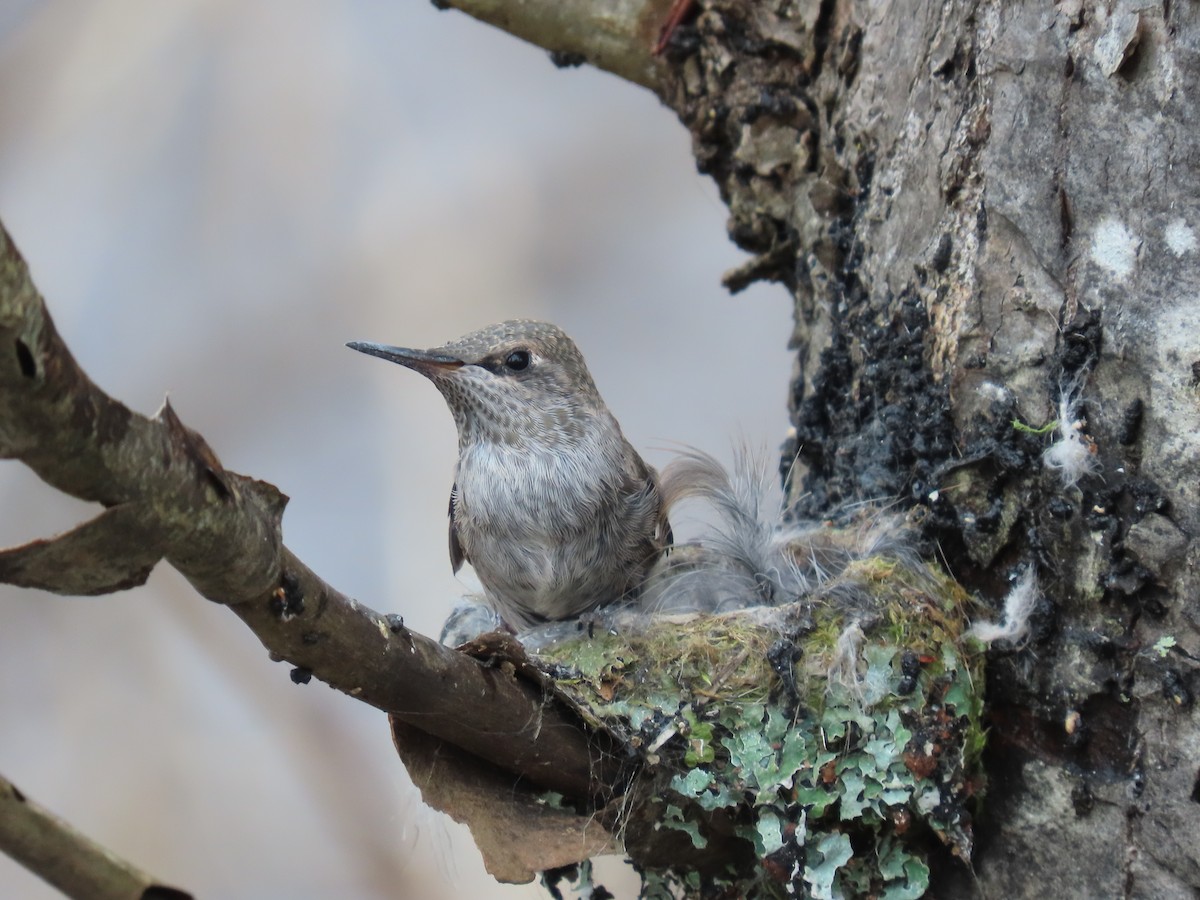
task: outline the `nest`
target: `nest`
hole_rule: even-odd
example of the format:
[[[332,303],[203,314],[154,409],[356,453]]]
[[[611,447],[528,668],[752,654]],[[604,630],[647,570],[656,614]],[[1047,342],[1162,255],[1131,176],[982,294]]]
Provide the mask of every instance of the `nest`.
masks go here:
[[[727,613],[671,615],[624,611],[527,635],[521,667],[594,729],[612,737],[631,762],[632,779],[618,802],[594,813],[620,839],[643,876],[643,896],[698,895],[920,898],[929,886],[928,853],[939,844],[967,861],[972,847],[971,810],[982,794],[983,646],[965,634],[969,597],[951,578],[906,554],[856,557],[809,593],[776,606],[752,606]],[[692,563],[675,564],[677,578]]]

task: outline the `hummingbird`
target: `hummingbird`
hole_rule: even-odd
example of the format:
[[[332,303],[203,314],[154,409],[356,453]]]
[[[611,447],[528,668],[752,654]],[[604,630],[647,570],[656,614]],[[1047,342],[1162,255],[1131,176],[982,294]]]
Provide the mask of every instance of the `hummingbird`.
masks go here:
[[[648,571],[673,541],[657,473],[635,452],[602,398],[574,341],[556,325],[532,320],[511,320],[475,331],[439,347],[423,350],[352,341],[349,348],[406,366],[429,379],[445,398],[458,428],[458,457],[449,505],[449,553],[453,572],[470,562],[483,587],[486,600],[510,626],[524,627],[568,618],[638,596]]]

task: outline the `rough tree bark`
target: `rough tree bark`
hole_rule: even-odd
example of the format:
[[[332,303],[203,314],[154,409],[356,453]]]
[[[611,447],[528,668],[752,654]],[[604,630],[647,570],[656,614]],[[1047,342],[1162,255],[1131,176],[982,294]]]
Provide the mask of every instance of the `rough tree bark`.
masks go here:
[[[585,59],[654,89],[692,132],[698,167],[716,180],[730,209],[729,236],[756,258],[727,279],[733,289],[759,278],[779,281],[795,294],[794,438],[784,450],[804,465],[791,490],[801,511],[818,514],[859,498],[893,498],[924,509],[927,535],[963,584],[995,599],[1018,568],[1036,565],[1044,591],[1027,644],[993,654],[988,687],[993,716],[991,781],[974,867],[988,896],[1192,897],[1199,889],[1200,735],[1192,709],[1200,654],[1197,559],[1200,550],[1200,315],[1195,304],[1200,278],[1200,131],[1200,10],[1195,3],[1057,3],[702,0],[674,5],[686,14],[657,58],[646,41],[667,18],[666,3],[558,3],[551,19],[520,3],[457,1],[451,4],[548,48],[560,59]],[[1087,451],[1077,483],[1043,464],[1042,450],[1065,437]],[[1062,422],[1041,436],[1023,427]],[[600,37],[562,24],[587,21]],[[614,30],[631,42],[614,51]]]

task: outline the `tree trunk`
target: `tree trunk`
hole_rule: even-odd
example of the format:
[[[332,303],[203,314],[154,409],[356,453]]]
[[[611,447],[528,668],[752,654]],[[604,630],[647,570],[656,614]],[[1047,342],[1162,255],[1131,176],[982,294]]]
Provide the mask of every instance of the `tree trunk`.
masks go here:
[[[978,821],[975,871],[987,896],[1194,896],[1200,885],[1193,835],[1200,833],[1199,735],[1191,709],[1200,652],[1196,576],[1200,351],[1197,146],[1200,11],[1195,4],[878,3],[711,0],[677,5],[686,18],[663,37],[663,55],[639,62],[565,31],[533,34],[507,19],[503,25],[552,49],[579,55],[654,88],[692,132],[698,167],[715,178],[730,209],[729,234],[756,259],[727,278],[733,289],[760,278],[780,281],[794,293],[797,364],[791,394],[795,438],[783,454],[797,510],[823,515],[862,499],[918,507],[930,545],[962,583],[996,603],[1019,571],[1035,566],[1043,589],[1028,639],[993,650],[988,688],[992,719],[989,792]],[[667,21],[662,4],[624,4],[632,37],[653,33],[640,20]]]

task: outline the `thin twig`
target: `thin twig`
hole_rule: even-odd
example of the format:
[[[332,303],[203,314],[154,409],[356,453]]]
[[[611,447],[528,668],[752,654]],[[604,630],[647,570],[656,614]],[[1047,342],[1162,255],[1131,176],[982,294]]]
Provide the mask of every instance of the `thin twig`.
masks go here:
[[[30,800],[8,780],[0,776],[0,850],[68,896],[80,900],[190,900],[192,894],[165,885],[159,880],[135,867],[79,832],[67,823]]]

